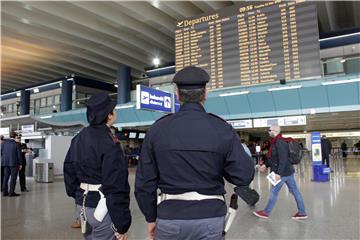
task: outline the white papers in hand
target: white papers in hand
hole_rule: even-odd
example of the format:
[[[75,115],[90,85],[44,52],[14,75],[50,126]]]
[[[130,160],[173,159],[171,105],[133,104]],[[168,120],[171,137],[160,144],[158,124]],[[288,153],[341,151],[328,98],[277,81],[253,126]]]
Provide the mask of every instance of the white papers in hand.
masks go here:
[[[275,174],[276,173],[272,172],[271,173],[267,175],[267,178],[273,186],[276,186],[280,181],[281,183],[281,179],[277,180],[275,178]]]

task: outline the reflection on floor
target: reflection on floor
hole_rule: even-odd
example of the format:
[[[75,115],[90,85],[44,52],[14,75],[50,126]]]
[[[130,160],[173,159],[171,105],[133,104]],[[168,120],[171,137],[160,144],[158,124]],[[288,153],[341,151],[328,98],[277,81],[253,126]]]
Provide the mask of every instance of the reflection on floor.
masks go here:
[[[277,203],[269,219],[257,219],[243,201],[239,200],[239,209],[234,223],[228,234],[226,239],[335,239],[360,239],[359,227],[360,163],[360,157],[344,160],[336,155],[332,162],[333,171],[330,182],[320,183],[311,181],[311,163],[307,160],[303,161],[297,168],[296,177],[300,190],[303,195],[309,218],[308,220],[300,221],[292,220],[291,216],[296,212],[295,202],[286,187],[282,189]],[[16,198],[1,197],[2,212],[1,217],[1,239],[81,239],[80,230],[69,228],[74,219],[74,201],[66,196],[62,179],[58,179],[53,183],[45,184],[28,181],[28,186],[31,191]],[[131,207],[133,222],[129,232],[129,239],[141,240],[146,239],[146,223],[136,203],[132,192],[131,197]],[[265,175],[257,173],[252,186],[261,194],[261,198],[256,209],[262,209],[266,204],[270,187]],[[134,187],[134,173],[132,170],[129,177],[130,185]],[[227,185],[228,192],[231,192],[232,187]]]

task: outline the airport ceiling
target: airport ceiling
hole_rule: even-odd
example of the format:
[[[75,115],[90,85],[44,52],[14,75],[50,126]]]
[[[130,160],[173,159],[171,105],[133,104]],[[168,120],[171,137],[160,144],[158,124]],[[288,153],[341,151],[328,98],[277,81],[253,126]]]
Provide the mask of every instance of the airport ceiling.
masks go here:
[[[141,76],[145,67],[151,66],[153,57],[159,57],[163,63],[174,61],[174,33],[176,21],[182,19],[213,11],[227,6],[252,4],[250,1],[153,1],[56,1],[1,1],[2,56],[1,63],[1,92],[4,92],[54,80],[73,73],[82,76],[115,84],[117,67],[122,64],[132,67],[132,76],[136,78]],[[320,32],[333,31],[351,27],[360,26],[360,3],[355,1],[334,2],[322,1],[316,3],[318,7],[318,20]]]

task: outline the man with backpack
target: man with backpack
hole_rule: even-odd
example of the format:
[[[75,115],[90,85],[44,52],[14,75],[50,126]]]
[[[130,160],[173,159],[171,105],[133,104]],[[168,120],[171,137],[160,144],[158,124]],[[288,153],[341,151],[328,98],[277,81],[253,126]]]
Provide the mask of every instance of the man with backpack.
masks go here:
[[[298,212],[291,218],[298,220],[307,219],[308,217],[305,210],[304,202],[302,196],[297,187],[294,176],[294,168],[291,164],[298,161],[293,160],[297,158],[293,156],[296,155],[297,151],[294,151],[296,144],[288,143],[293,141],[292,139],[284,138],[280,135],[281,130],[279,126],[274,125],[269,128],[269,134],[271,138],[271,145],[267,155],[268,159],[268,166],[263,165],[259,167],[261,172],[266,172],[267,167],[270,167],[272,172],[274,172],[276,181],[282,180],[273,187],[272,185],[269,199],[267,205],[264,210],[253,212],[256,216],[261,218],[268,219],[271,212],[276,203],[278,196],[279,192],[284,184],[285,183],[287,185],[290,192],[294,197],[297,204]]]

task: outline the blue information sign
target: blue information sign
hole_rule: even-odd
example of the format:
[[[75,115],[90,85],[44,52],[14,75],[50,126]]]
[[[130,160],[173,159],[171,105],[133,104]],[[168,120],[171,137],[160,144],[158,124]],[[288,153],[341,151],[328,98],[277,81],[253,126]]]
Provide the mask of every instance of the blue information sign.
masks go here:
[[[151,110],[153,111],[172,112],[173,106],[173,97],[171,93],[166,92],[147,87],[141,85],[137,85],[136,91],[137,101],[137,109]]]
[[[312,157],[313,165],[321,165],[322,161],[321,144],[321,139],[320,132],[312,132],[311,135],[311,141],[312,145],[311,147],[312,153]]]

